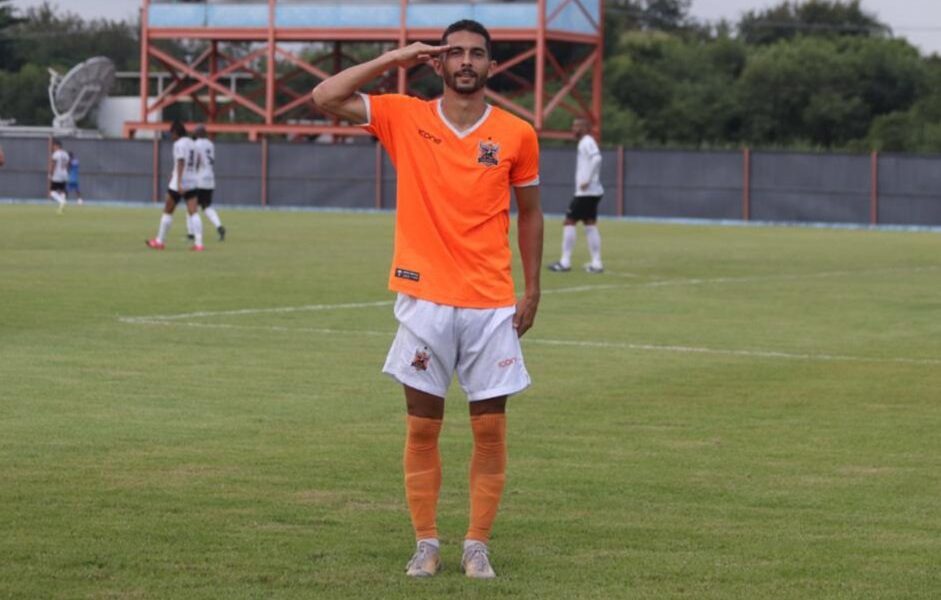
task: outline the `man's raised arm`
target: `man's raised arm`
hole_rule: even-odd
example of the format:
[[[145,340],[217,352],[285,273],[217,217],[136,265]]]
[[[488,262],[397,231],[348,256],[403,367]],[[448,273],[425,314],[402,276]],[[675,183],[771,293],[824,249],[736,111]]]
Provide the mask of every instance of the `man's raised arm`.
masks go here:
[[[408,46],[389,51],[370,61],[346,69],[324,80],[312,90],[312,101],[323,112],[349,121],[355,124],[364,124],[367,119],[367,110],[363,100],[357,93],[360,88],[392,67],[410,68],[415,65],[428,62],[437,55],[447,50],[450,46],[432,46],[417,42]]]

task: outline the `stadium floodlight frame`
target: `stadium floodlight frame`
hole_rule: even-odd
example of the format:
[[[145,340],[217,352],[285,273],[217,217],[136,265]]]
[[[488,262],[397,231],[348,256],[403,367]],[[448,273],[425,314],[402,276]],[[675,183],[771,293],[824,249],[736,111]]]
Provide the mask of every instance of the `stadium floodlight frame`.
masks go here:
[[[73,67],[63,76],[51,68],[49,69],[50,79],[48,90],[50,105],[54,114],[53,127],[59,129],[73,130],[77,128],[77,123],[87,116],[100,102],[110,90],[115,78],[115,65],[109,58],[100,56],[91,58]]]
[[[279,27],[276,16],[278,0],[254,0],[259,11],[267,7],[267,21],[248,27],[150,24],[150,8],[160,0],[142,0],[141,25],[140,120],[123,124],[124,137],[134,137],[137,131],[167,131],[170,123],[150,121],[174,104],[185,104],[194,121],[202,122],[210,133],[244,134],[252,141],[272,135],[298,136],[328,134],[342,136],[369,135],[360,128],[319,113],[307,93],[301,93],[287,84],[297,76],[310,76],[320,81],[356,61],[349,49],[357,44],[379,44],[402,47],[415,41],[434,41],[440,37],[441,28],[408,26],[410,0],[386,0],[382,3],[399,7],[399,27]],[[604,0],[528,0],[537,10],[531,27],[489,27],[494,42],[512,49],[512,55],[503,59],[495,72],[516,87],[486,91],[489,101],[531,122],[541,138],[571,139],[570,129],[549,125],[549,118],[558,108],[574,117],[588,118],[597,137],[601,133],[604,32]],[[392,70],[379,79],[373,90],[421,95],[416,83],[430,74],[428,69]],[[200,40],[205,50],[196,56],[177,57],[158,45],[162,40]],[[150,96],[149,74],[152,62],[171,74],[174,81],[154,97]],[[247,74],[253,79],[254,89],[245,92],[225,86],[224,79],[234,74]],[[290,44],[316,42],[325,50],[308,60],[294,52]],[[563,23],[574,12],[587,24],[582,31],[573,31]],[[249,51],[240,56],[224,47],[228,42],[249,43]],[[237,117],[237,107],[249,116]],[[514,68],[523,69],[527,76],[521,76]],[[183,4],[179,10],[192,10]],[[315,7],[318,0],[308,0]]]

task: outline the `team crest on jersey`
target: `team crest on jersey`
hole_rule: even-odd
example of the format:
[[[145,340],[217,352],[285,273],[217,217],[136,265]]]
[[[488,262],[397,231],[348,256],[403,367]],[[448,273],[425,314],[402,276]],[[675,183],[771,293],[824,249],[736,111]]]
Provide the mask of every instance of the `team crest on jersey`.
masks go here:
[[[427,371],[430,360],[430,354],[427,352],[428,348],[424,347],[425,348],[417,350],[410,366],[417,371]]]
[[[499,161],[498,154],[501,146],[497,143],[489,141],[481,141],[479,144],[479,152],[477,162],[488,167],[492,167],[497,165]]]

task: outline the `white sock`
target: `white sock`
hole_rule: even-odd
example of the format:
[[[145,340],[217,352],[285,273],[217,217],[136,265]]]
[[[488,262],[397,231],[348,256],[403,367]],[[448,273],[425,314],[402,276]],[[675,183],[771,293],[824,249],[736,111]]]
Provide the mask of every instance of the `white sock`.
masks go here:
[[[593,267],[600,268],[602,267],[601,253],[601,238],[600,233],[596,225],[585,226],[587,242],[591,258],[591,264]]]
[[[191,230],[194,237],[194,244],[198,246],[203,246],[203,230],[201,218],[197,212],[189,216],[189,221]]]
[[[217,213],[214,208],[210,207],[204,209],[204,213],[213,225],[218,229],[221,225],[221,221]]]
[[[187,234],[191,236],[193,235],[192,220],[188,214],[186,220]]]
[[[436,548],[440,548],[439,538],[424,538],[417,540],[417,544],[424,543],[428,543]]]
[[[560,261],[563,267],[571,267],[571,256],[576,243],[577,236],[576,225],[566,225],[563,227],[562,250]]]
[[[60,206],[65,205],[66,201],[65,195],[62,192],[54,191],[50,193],[53,198]]]
[[[160,222],[158,230],[158,234],[156,240],[161,243],[164,243],[168,233],[172,224],[173,218],[170,214],[163,213]]]

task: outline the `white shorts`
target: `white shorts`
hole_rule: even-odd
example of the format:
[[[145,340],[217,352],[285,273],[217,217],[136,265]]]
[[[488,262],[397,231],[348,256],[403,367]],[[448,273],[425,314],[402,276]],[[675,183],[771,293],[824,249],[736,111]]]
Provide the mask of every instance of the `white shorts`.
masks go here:
[[[484,400],[519,393],[532,383],[524,364],[520,343],[513,325],[515,307],[488,309],[460,308],[437,304],[400,293],[395,304],[394,314],[399,322],[399,327],[382,371],[404,385],[443,398],[446,394],[455,373],[469,401]]]

